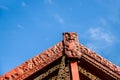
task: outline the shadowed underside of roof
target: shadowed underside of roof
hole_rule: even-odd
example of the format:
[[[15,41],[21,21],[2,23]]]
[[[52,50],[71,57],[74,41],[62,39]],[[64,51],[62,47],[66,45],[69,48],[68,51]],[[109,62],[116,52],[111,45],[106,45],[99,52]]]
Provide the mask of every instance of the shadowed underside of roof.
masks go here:
[[[64,64],[64,68],[66,71],[66,72],[63,71],[64,74],[68,75],[68,78],[71,78],[70,74],[71,76],[70,70],[68,70],[70,67],[69,62],[71,59],[76,58],[73,60],[77,60],[78,68],[79,72],[80,80],[90,80],[93,78],[97,78],[93,80],[115,80],[120,79],[120,68],[117,66],[113,64],[99,55],[92,51],[87,48],[81,44],[77,41],[76,34],[74,33],[65,33],[63,36],[64,38],[65,39],[54,46],[48,49],[34,57],[27,61],[22,64],[14,69],[5,74],[0,77],[0,80],[30,80],[28,79],[34,80],[41,80],[38,78],[41,78],[40,76],[45,79],[47,79],[51,77],[49,76],[53,76],[53,80],[54,78],[57,79],[59,74],[60,75],[62,75],[58,72],[63,69],[59,66]],[[65,38],[68,37],[70,38]],[[67,74],[65,73],[69,73]],[[74,53],[76,54],[73,54]]]

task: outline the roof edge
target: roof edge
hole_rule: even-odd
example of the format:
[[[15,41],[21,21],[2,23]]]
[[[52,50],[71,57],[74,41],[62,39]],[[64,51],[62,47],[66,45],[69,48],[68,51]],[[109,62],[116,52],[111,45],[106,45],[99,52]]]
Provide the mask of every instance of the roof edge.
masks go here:
[[[34,73],[48,65],[59,58],[63,55],[63,51],[64,51],[67,57],[72,58],[78,58],[78,59],[82,57],[90,62],[94,63],[93,64],[93,66],[95,66],[99,68],[105,72],[110,73],[108,74],[113,75],[113,77],[115,77],[119,79],[120,79],[120,68],[117,66],[113,64],[109,61],[97,54],[84,46],[80,44],[79,45],[77,38],[78,40],[76,33],[65,33],[64,36],[64,40],[60,42],[54,46],[46,50],[40,54],[39,54],[36,56],[30,59],[19,66],[8,72],[2,76],[1,75],[0,80],[22,80],[26,78]],[[80,55],[77,54],[80,53]]]
[[[37,71],[51,63],[57,59],[62,56],[63,48],[62,42],[59,42],[59,43],[52,47],[39,54],[25,62],[12,70],[1,76],[0,75],[0,80],[14,80],[12,79],[17,80],[22,80],[26,78],[30,75],[31,75]]]
[[[120,78],[120,67],[116,66],[118,65],[112,64],[112,62],[111,62],[99,55],[94,52],[86,47],[80,44],[79,43],[80,52],[83,53],[82,56],[83,57],[95,64],[97,67],[102,68],[109,73],[115,76],[116,77]]]

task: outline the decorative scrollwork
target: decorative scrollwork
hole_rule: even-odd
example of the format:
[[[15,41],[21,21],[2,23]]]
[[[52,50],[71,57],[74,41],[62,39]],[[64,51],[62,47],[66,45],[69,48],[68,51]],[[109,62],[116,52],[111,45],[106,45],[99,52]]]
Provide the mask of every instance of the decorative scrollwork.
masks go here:
[[[92,80],[102,80],[100,78],[92,74],[83,68],[79,66],[78,68],[80,72]]]
[[[65,61],[65,56],[63,56],[61,60],[61,63],[56,65],[57,66],[54,66],[48,70],[44,73],[41,74],[41,75],[34,79],[35,80],[42,80],[46,78],[48,76],[50,75],[48,74],[51,74],[57,70],[58,70],[58,74],[54,76],[49,78],[48,80],[70,80],[70,75],[69,66],[66,66]]]
[[[65,61],[65,56],[63,56],[61,62],[59,69],[58,76],[57,75],[57,80],[70,80],[70,75],[69,66],[66,66]]]
[[[33,80],[41,80],[48,76],[50,74],[58,69],[59,69],[59,65],[57,65],[53,67],[47,71],[36,78]]]
[[[105,59],[99,55],[89,49],[84,46],[80,44],[79,43],[80,52],[84,53],[83,54],[84,57],[84,55],[89,56],[89,59],[90,57],[93,61],[95,65],[96,63],[96,66],[102,67],[100,68],[105,70],[103,71],[107,70],[108,73],[116,74],[112,76],[115,76],[115,78],[117,73],[117,77],[120,78],[120,68],[117,66],[113,64],[109,61]],[[97,65],[99,64],[103,66],[101,66]]]

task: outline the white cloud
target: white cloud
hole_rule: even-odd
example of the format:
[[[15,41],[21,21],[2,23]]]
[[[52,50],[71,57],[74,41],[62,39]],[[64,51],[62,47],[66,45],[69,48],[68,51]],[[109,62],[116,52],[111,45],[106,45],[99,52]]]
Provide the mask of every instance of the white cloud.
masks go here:
[[[64,24],[64,19],[60,16],[58,15],[54,15],[54,17],[60,24]]]
[[[0,9],[7,10],[8,10],[8,7],[3,5],[0,5]]]
[[[114,39],[113,35],[105,31],[100,28],[91,28],[89,29],[90,37],[95,40],[100,40],[104,41],[108,43],[112,43]]]
[[[26,7],[28,5],[23,1],[21,4],[22,7]]]
[[[20,29],[24,29],[24,27],[20,24],[19,24],[16,26]]]

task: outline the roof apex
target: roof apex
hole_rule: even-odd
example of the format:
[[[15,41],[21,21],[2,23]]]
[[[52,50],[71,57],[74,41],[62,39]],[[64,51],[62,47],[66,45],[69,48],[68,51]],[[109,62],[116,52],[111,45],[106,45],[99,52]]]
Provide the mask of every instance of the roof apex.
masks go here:
[[[77,34],[73,32],[68,33],[68,32],[64,33],[63,34],[63,41],[48,49],[34,57],[29,60],[25,62],[19,66],[10,71],[5,74],[1,76],[0,75],[0,80],[22,80],[28,77],[34,73],[48,65],[62,56],[64,51],[67,56],[67,57],[72,58],[82,58],[89,61],[90,62],[95,66],[105,71],[111,75],[113,75],[113,77],[118,77],[116,78],[120,79],[120,68],[117,66],[113,64],[107,60],[100,56],[94,52],[90,50],[81,44],[79,44]],[[76,54],[73,54],[74,53]]]

